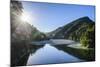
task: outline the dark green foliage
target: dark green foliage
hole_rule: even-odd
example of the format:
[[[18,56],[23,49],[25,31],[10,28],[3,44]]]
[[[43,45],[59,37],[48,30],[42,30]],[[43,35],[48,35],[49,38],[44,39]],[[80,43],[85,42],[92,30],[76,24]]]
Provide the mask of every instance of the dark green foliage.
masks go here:
[[[81,41],[82,46],[90,48],[94,48],[95,46],[95,32],[94,25],[90,26],[88,26],[87,31],[83,34],[82,35],[80,38],[80,43]]]

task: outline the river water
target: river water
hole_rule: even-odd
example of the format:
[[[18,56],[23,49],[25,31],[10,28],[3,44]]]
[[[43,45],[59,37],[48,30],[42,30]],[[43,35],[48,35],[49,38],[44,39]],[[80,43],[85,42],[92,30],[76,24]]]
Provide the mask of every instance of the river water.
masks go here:
[[[31,53],[29,56],[27,63],[27,65],[33,65],[42,64],[46,64],[59,63],[64,63],[75,62],[79,62],[84,61],[76,57],[69,54],[70,53],[65,52],[62,50],[60,50],[50,44],[45,44],[44,46],[36,50],[36,52]]]

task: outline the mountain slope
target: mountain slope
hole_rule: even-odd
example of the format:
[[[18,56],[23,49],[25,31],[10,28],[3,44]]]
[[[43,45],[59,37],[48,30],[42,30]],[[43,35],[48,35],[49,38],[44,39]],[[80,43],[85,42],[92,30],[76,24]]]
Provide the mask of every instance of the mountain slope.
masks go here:
[[[81,42],[83,36],[84,37],[84,36],[88,35],[87,37],[93,42],[94,42],[95,29],[94,29],[95,28],[95,23],[90,18],[87,17],[83,17],[69,23],[69,24],[65,25],[63,27],[61,27],[55,30],[55,31],[53,31],[51,33],[49,33],[50,37],[52,37],[52,38],[58,38],[58,39],[64,38],[65,39],[75,40],[75,41],[78,41]],[[89,30],[91,30],[90,32]],[[92,34],[91,34],[92,33]],[[89,37],[90,37],[90,38]],[[92,38],[92,39],[91,39]],[[86,40],[87,41],[87,40]],[[89,41],[90,42],[90,41]]]

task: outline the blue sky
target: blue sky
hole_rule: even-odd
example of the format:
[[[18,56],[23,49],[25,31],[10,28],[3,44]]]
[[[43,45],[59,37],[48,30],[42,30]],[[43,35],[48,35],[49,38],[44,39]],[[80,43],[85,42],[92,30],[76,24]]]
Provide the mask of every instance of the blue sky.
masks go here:
[[[31,17],[29,17],[33,20],[31,22],[33,25],[35,27],[42,32],[49,32],[55,30],[55,29],[71,22],[72,21],[77,19],[81,17],[87,16],[94,21],[95,21],[95,7],[93,6],[80,5],[64,4],[60,4],[48,3],[32,2],[28,2],[24,1],[22,2],[23,6],[23,10],[29,14],[30,14]]]

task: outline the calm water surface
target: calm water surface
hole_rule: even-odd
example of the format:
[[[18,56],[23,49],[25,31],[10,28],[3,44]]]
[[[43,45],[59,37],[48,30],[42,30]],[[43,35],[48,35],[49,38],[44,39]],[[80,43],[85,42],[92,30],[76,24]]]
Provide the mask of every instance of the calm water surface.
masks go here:
[[[36,51],[35,53],[31,53],[29,56],[27,63],[27,65],[31,65],[40,64],[45,64],[58,63],[64,63],[67,62],[65,63],[74,62],[79,62],[84,60],[78,59],[78,58],[71,55],[63,51],[56,48],[57,47],[52,46],[49,44],[44,44],[46,45]]]

